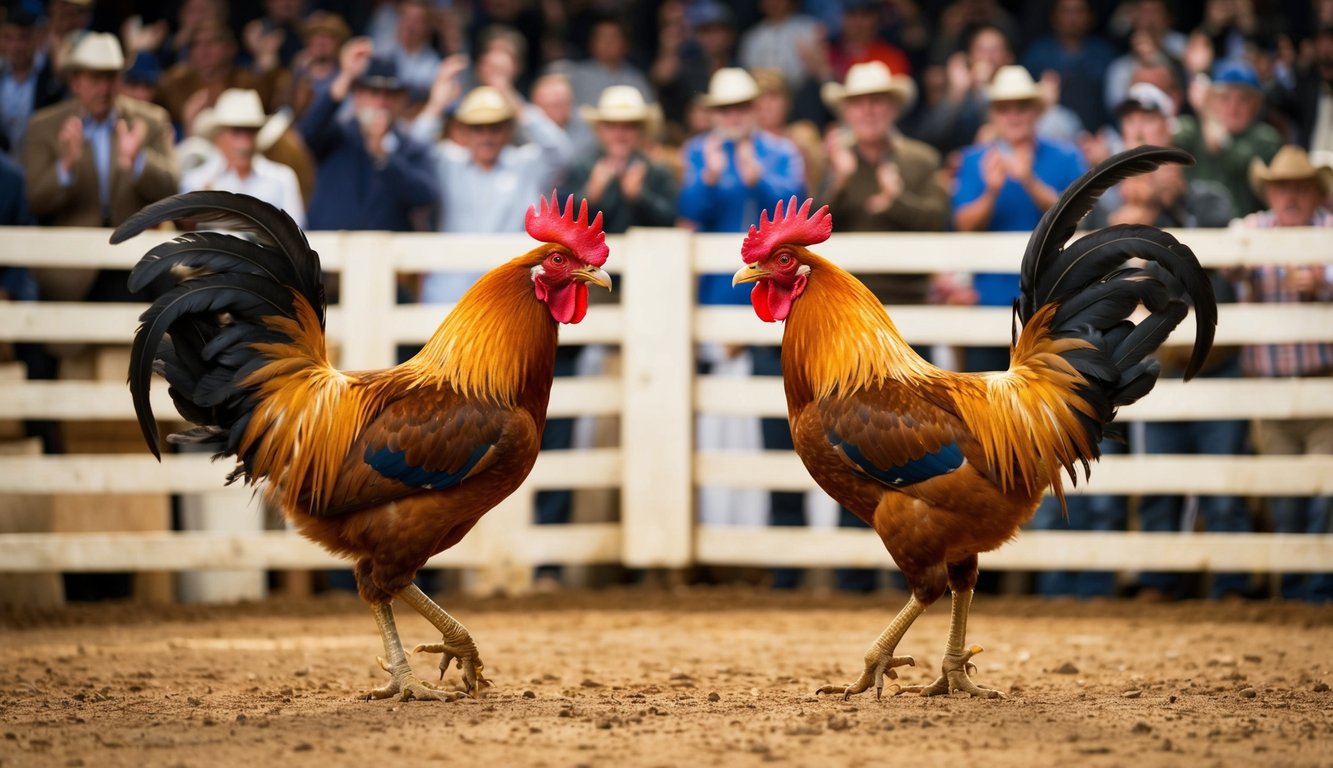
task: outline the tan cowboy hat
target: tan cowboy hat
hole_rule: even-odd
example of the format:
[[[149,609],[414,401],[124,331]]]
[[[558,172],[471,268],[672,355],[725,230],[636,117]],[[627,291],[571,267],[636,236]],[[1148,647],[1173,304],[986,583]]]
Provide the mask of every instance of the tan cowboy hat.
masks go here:
[[[479,86],[466,95],[454,113],[454,118],[465,125],[484,125],[498,123],[513,119],[516,115],[510,103],[495,87]]]
[[[1266,198],[1266,184],[1272,181],[1302,181],[1311,180],[1317,182],[1325,198],[1333,193],[1333,169],[1326,165],[1314,165],[1305,150],[1295,145],[1284,145],[1276,153],[1271,163],[1266,165],[1262,160],[1256,157],[1251,160],[1249,171],[1249,178],[1252,189],[1261,198]]]
[[[909,75],[894,75],[886,64],[880,61],[870,61],[852,66],[848,71],[844,83],[830,82],[825,84],[820,91],[825,104],[831,109],[837,112],[844,98],[875,94],[886,94],[894,98],[905,108],[909,107],[915,98],[916,90],[915,84]]]
[[[120,43],[114,34],[90,32],[82,35],[74,44],[61,66],[62,72],[83,71],[119,72],[125,68],[125,61]]]
[[[995,74],[988,88],[988,95],[990,102],[1029,101],[1039,103],[1043,100],[1041,91],[1026,68],[1020,65],[1007,65],[999,69]]]
[[[601,92],[596,107],[586,105],[580,106],[580,114],[587,123],[605,122],[642,123],[655,122],[660,115],[660,109],[654,104],[646,103],[639,89],[626,85],[608,86]]]
[[[202,120],[202,126],[206,131],[196,127],[196,131],[211,137],[224,128],[245,128],[257,130],[264,126],[268,118],[264,111],[259,95],[255,90],[232,88],[222,92],[208,114]]]
[[[759,89],[753,77],[745,69],[734,67],[720,68],[710,79],[709,90],[703,97],[703,104],[708,107],[718,107],[739,104],[753,101],[759,94]]]

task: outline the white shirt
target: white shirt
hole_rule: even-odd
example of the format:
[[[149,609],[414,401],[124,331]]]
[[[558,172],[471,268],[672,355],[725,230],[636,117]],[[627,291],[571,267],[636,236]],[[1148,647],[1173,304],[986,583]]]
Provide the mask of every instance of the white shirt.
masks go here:
[[[220,153],[216,153],[201,165],[184,173],[181,182],[181,191],[214,190],[246,194],[286,211],[298,225],[304,228],[306,224],[305,210],[295,172],[288,166],[271,161],[258,154],[252,160],[252,172],[244,179],[228,167]]]

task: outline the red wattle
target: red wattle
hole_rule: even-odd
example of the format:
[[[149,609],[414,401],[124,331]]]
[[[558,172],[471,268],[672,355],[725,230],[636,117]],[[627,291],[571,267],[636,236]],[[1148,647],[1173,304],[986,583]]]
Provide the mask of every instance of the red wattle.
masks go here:
[[[761,281],[756,283],[751,293],[751,303],[758,317],[765,322],[773,322],[775,321],[769,306],[767,286],[765,282]]]

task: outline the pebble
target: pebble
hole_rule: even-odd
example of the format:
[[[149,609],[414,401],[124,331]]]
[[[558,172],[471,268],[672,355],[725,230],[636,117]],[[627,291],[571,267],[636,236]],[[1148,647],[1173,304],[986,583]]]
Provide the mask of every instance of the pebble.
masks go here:
[[[1052,671],[1058,674],[1078,674],[1079,670],[1075,665],[1070,662],[1066,662]]]
[[[1330,691],[1330,686],[1326,682],[1320,681],[1312,686],[1312,691],[1318,693],[1324,693]]]
[[[720,701],[720,694],[714,691],[709,693],[707,697],[709,702],[716,702]]]
[[[536,696],[535,692],[531,690],[525,690],[522,695],[523,698],[528,699],[534,699]]]
[[[293,747],[293,750],[298,752],[311,751],[314,749],[313,745],[308,742],[301,742]]]
[[[1122,695],[1124,698],[1135,699],[1140,698],[1142,694],[1141,690],[1136,689],[1134,690],[1125,691]]]
[[[846,730],[852,726],[846,717],[834,715],[830,717],[827,722],[828,729],[834,731],[841,731]]]
[[[1254,688],[1248,687],[1241,690],[1238,694],[1243,698],[1253,699],[1257,697],[1257,692]]]
[[[1137,734],[1144,734],[1149,733],[1154,729],[1151,725],[1143,721],[1137,721],[1130,731]]]

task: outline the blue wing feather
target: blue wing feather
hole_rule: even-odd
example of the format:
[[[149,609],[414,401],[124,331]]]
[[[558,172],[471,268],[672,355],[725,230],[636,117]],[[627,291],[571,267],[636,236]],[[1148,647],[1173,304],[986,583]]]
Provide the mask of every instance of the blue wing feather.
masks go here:
[[[491,442],[477,446],[462,466],[454,471],[415,466],[408,463],[405,451],[396,451],[386,446],[375,449],[367,448],[364,457],[365,462],[379,474],[404,484],[429,490],[442,490],[459,484],[494,446]]]
[[[943,445],[935,451],[893,466],[881,467],[868,460],[857,446],[844,440],[833,432],[827,432],[827,438],[834,448],[841,453],[855,466],[876,480],[892,487],[910,485],[953,472],[964,463],[963,453],[957,441]]]

